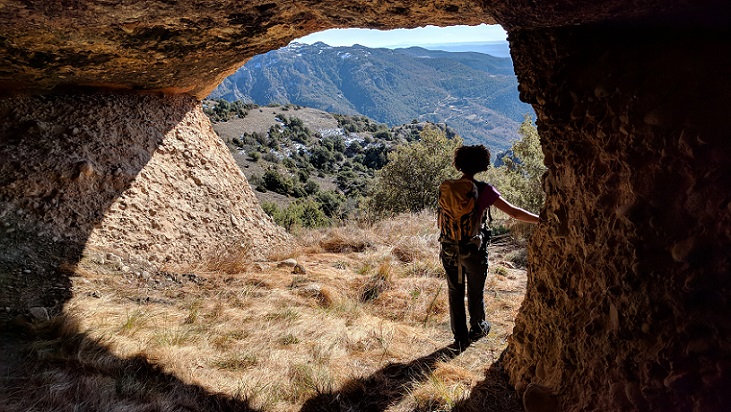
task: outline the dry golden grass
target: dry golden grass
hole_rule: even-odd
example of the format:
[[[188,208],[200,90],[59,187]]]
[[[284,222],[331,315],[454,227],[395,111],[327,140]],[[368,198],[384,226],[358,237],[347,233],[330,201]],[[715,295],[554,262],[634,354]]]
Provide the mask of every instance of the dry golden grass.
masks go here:
[[[311,253],[320,251],[336,253],[357,252],[363,252],[368,248],[377,243],[373,232],[354,225],[347,227],[341,227],[329,228],[319,232],[312,230],[302,234],[300,238],[305,250]]]
[[[279,259],[295,257],[306,273],[293,273],[292,267],[272,262],[251,265],[243,254],[222,254],[220,263],[188,268],[181,274],[164,271],[118,271],[87,258],[74,268],[73,297],[65,306],[63,315],[49,322],[25,326],[35,336],[23,347],[28,351],[18,368],[27,372],[2,381],[8,388],[3,411],[48,410],[104,410],[133,411],[166,410],[347,411],[370,410],[396,411],[479,410],[483,398],[473,390],[502,352],[524,293],[525,271],[504,267],[499,277],[491,274],[486,289],[487,313],[494,331],[458,357],[443,350],[451,342],[446,285],[437,255],[438,249],[434,216],[427,214],[400,216],[368,228],[352,226],[301,233],[298,248],[279,255]],[[500,396],[512,399],[512,392],[502,383]],[[493,252],[490,258],[500,261],[507,250]]]
[[[229,239],[220,243],[224,245],[228,245],[223,248],[213,248],[205,253],[201,261],[183,265],[168,265],[163,268],[164,271],[175,273],[197,273],[204,272],[209,273],[230,274],[241,273],[249,270],[252,262],[251,247],[244,241],[233,239]]]

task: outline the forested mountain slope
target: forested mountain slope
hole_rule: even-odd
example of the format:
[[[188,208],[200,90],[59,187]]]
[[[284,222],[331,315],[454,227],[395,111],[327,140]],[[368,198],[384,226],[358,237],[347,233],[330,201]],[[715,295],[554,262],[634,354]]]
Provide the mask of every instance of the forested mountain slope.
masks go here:
[[[356,45],[352,47],[332,47],[320,42],[310,45],[294,43],[284,48],[254,57],[233,75],[226,79],[209,97],[232,101],[241,100],[262,105],[273,103],[290,103],[342,114],[361,114],[390,125],[408,123],[415,119],[422,121],[445,122],[452,127],[469,143],[484,143],[495,151],[504,151],[517,136],[516,130],[526,114],[533,114],[532,107],[519,101],[517,86],[511,59],[470,52],[455,53],[414,47],[405,49],[374,49]]]

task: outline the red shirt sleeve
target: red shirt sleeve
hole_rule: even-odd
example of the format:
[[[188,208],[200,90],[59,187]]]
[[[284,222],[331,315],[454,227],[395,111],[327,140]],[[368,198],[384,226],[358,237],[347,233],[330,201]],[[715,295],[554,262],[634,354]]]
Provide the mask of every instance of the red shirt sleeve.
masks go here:
[[[482,183],[481,185],[478,185],[479,192],[478,199],[479,211],[481,213],[490,206],[500,197],[500,193],[492,186],[486,183]]]

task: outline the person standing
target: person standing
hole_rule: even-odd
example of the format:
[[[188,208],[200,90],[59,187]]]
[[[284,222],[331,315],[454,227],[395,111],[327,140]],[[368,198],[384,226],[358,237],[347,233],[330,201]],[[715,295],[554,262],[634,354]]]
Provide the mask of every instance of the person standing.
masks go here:
[[[451,330],[454,336],[454,342],[450,347],[459,351],[464,350],[470,343],[488,335],[491,325],[485,318],[484,289],[488,268],[487,235],[484,230],[484,217],[487,209],[492,205],[515,219],[530,223],[538,223],[540,216],[508,203],[494,187],[484,182],[475,180],[475,175],[488,169],[490,162],[490,152],[483,144],[473,146],[461,146],[455,150],[453,165],[463,175],[458,179],[444,182],[440,187],[440,216],[439,223],[441,231],[440,242],[440,258],[447,275]],[[442,205],[460,203],[465,208],[469,206],[471,217],[465,218],[461,224],[469,226],[476,232],[471,236],[454,235],[456,223],[452,224],[451,232],[448,228],[449,224],[443,216]],[[460,187],[463,196],[456,200],[442,201],[443,193]],[[464,301],[466,280],[469,320],[468,330]]]

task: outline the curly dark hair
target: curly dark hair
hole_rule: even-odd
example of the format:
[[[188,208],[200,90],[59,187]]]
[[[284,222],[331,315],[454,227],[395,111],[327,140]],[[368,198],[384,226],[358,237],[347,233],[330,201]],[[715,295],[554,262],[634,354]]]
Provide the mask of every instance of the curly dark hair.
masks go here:
[[[472,146],[462,146],[456,149],[454,155],[454,165],[456,169],[464,173],[473,175],[487,170],[490,165],[490,151],[483,145],[476,145]]]

